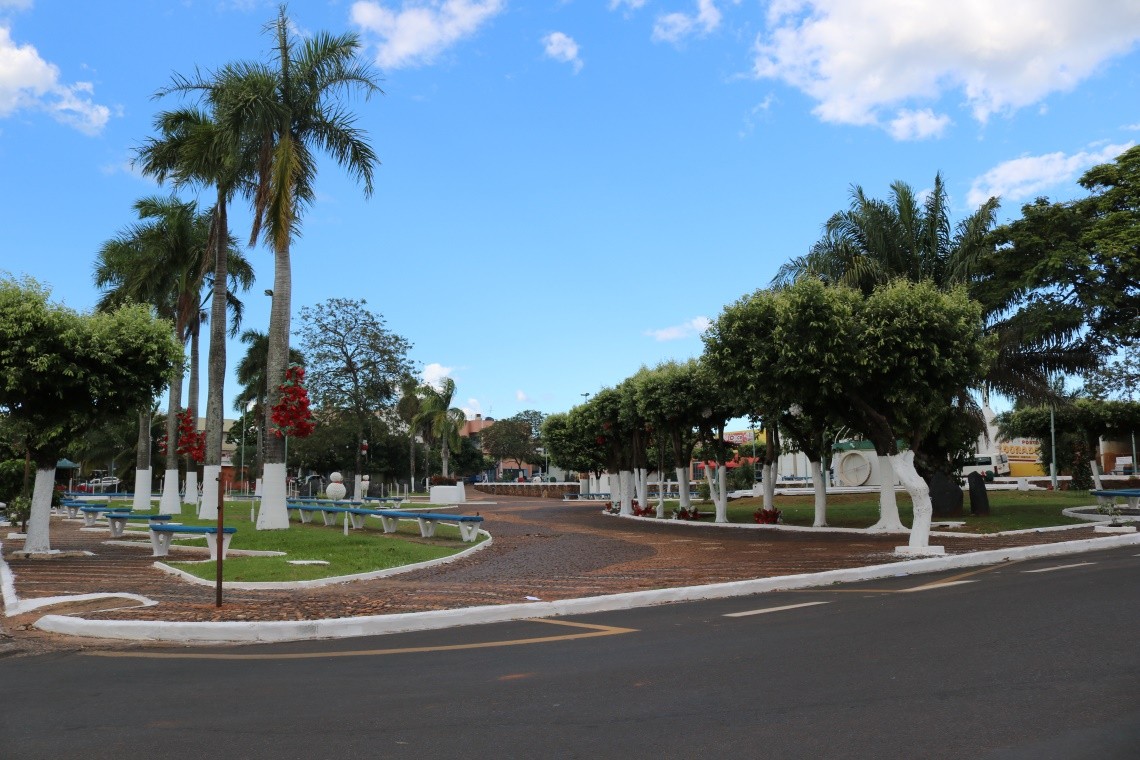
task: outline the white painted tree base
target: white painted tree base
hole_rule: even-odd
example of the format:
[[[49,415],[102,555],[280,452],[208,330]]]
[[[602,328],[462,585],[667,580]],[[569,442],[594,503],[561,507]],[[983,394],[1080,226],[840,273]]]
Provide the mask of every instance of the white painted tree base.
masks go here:
[[[136,470],[134,490],[132,502],[132,510],[139,511],[148,511],[151,507],[151,492],[152,484],[151,469],[144,470]]]
[[[31,512],[28,520],[26,537],[23,551],[29,554],[46,554],[51,552],[50,539],[50,519],[52,491],[54,487],[55,469],[54,465],[48,469],[36,469],[31,506]]]
[[[933,546],[929,545],[920,547],[908,546],[895,546],[895,554],[911,556],[936,556],[945,555],[945,546]]]
[[[192,469],[187,473],[182,501],[183,504],[191,504],[198,505],[199,488],[196,470]]]
[[[280,530],[289,528],[288,511],[286,503],[286,463],[265,463],[263,476],[261,506],[257,516],[256,529],[261,530]]]
[[[160,514],[181,514],[181,498],[178,492],[179,476],[178,470],[165,470],[165,475],[162,494],[160,499],[159,510]]]
[[[216,521],[218,514],[218,494],[217,483],[222,468],[217,465],[205,465],[203,469],[203,484],[202,497],[198,513],[200,519]]]

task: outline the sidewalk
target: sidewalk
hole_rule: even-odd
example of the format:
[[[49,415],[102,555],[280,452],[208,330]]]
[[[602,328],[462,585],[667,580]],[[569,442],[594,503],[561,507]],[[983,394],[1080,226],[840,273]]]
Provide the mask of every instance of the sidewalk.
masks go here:
[[[52,518],[52,548],[93,554],[52,559],[20,559],[8,556],[22,542],[3,540],[8,570],[5,598],[25,604],[37,599],[113,593],[135,597],[68,601],[1,619],[0,624],[20,646],[67,646],[66,641],[31,627],[47,615],[70,631],[78,621],[91,621],[120,636],[174,640],[265,640],[294,637],[306,638],[399,630],[588,611],[822,583],[994,562],[1023,553],[1068,553],[1140,542],[1140,534],[1104,537],[1089,526],[993,536],[934,536],[932,543],[946,546],[947,558],[914,560],[894,554],[894,547],[905,543],[905,536],[864,534],[850,531],[728,529],[699,524],[622,519],[601,514],[598,504],[475,494],[463,512],[480,512],[493,539],[489,547],[454,562],[386,578],[287,591],[226,590],[222,609],[214,607],[214,587],[191,585],[154,568],[148,540],[133,546],[108,544],[106,532],[81,531],[82,522]],[[285,622],[332,620],[339,623],[288,627]],[[368,619],[369,626],[346,626],[343,618]],[[408,614],[456,610],[429,616]],[[88,639],[85,645],[114,646]],[[157,603],[139,607],[141,597]],[[228,623],[211,627],[200,623]]]

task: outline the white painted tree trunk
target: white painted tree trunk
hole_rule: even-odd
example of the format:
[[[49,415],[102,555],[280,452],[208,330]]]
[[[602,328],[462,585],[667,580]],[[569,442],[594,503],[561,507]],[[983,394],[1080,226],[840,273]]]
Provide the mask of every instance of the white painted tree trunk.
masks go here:
[[[928,485],[918,474],[913,465],[914,453],[910,449],[899,454],[889,456],[895,474],[911,498],[914,516],[908,546],[913,549],[929,547],[929,539],[932,508]]]
[[[286,504],[286,466],[284,462],[274,463],[267,462],[264,467],[264,479],[262,485],[261,507],[258,513],[256,528],[260,530],[280,530],[289,528],[288,512]]]
[[[218,481],[221,471],[220,465],[203,465],[203,480],[202,497],[198,514],[200,519],[216,521],[218,516]]]
[[[152,473],[151,469],[139,470],[136,469],[134,489],[132,503],[132,510],[141,511],[148,511],[151,507]]]
[[[199,501],[199,486],[196,468],[192,466],[188,468],[182,499],[182,504],[193,504],[197,505]]]
[[[160,499],[159,510],[159,514],[180,514],[181,510],[181,498],[178,490],[179,480],[179,472],[176,468],[172,470],[168,469],[165,472],[162,494]]]
[[[363,491],[363,478],[361,474],[357,474],[354,478],[354,489],[352,493],[352,499],[358,501],[362,501]]]
[[[776,482],[776,475],[777,467],[775,463],[769,463],[764,465],[763,486],[763,506],[765,510],[773,510]]]
[[[621,515],[632,515],[633,472],[626,470],[621,470],[618,474],[618,495]],[[615,495],[611,493],[611,497]]]
[[[1095,490],[1103,490],[1103,486],[1101,476],[1102,475],[1099,464],[1098,457],[1094,455],[1094,457],[1090,463]]]
[[[255,481],[254,495],[258,497],[262,496],[263,492],[263,478],[257,478]]]
[[[880,482],[880,494],[879,498],[880,514],[878,521],[867,529],[870,532],[905,532],[909,530],[902,524],[898,508],[895,489],[895,476],[890,458],[880,454],[878,458]]]
[[[665,515],[665,490],[667,487],[663,472],[659,470],[658,475],[658,483],[659,485],[656,509],[656,515],[658,519],[664,519]]]
[[[714,481],[709,478],[710,494],[713,498],[715,513],[714,521],[718,523],[727,523],[727,470],[726,466],[719,463],[716,469],[715,488]],[[708,467],[705,472],[708,473]]]
[[[648,507],[648,470],[645,468],[636,468],[634,472],[635,476],[635,486],[636,490],[635,497],[642,508]]]
[[[814,493],[814,516],[813,527],[827,527],[826,517],[827,499],[826,488],[823,477],[822,465],[820,461],[810,461],[810,467]]]
[[[676,467],[678,488],[679,505],[681,509],[688,509],[690,506],[690,500],[689,496],[690,486],[688,475],[688,468],[684,467]]]
[[[51,551],[50,538],[50,516],[52,492],[54,487],[55,465],[45,469],[37,469],[36,473],[26,536],[24,544],[24,551],[32,553],[45,554]]]

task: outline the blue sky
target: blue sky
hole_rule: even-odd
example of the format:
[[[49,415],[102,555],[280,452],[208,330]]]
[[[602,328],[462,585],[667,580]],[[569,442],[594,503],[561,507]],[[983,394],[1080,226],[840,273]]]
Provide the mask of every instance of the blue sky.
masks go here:
[[[895,179],[924,190],[943,171],[958,219],[992,194],[1003,197],[1003,220],[1039,194],[1063,200],[1080,194],[1074,179],[1093,164],[1109,161],[1140,138],[1140,3],[1135,0],[963,0],[953,3],[912,0],[480,0],[349,2],[306,0],[288,8],[298,33],[355,31],[383,80],[384,96],[351,102],[381,161],[371,199],[330,163],[321,168],[317,199],[293,248],[293,313],[331,297],[362,298],[415,346],[411,354],[429,379],[448,373],[467,412],[503,418],[521,410],[561,411],[647,365],[700,355],[699,331],[727,303],[768,283],[781,263],[808,250],[829,214],[846,206],[852,183],[881,198]],[[79,310],[93,307],[92,262],[100,245],[133,221],[132,202],[163,190],[131,168],[132,151],[151,133],[154,115],[178,101],[151,99],[173,76],[265,55],[271,40],[262,32],[277,6],[257,0],[64,2],[0,0],[0,270],[46,282],[56,298]],[[260,246],[248,252],[259,278],[248,294],[245,327],[267,328],[273,258]],[[248,214],[239,204],[230,214],[238,236],[248,234]],[[243,348],[230,343],[231,367]]]

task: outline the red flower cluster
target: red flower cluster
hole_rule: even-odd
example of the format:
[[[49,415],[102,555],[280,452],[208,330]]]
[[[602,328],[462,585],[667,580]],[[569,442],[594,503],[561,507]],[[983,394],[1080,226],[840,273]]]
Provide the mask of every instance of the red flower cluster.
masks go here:
[[[205,432],[197,430],[196,420],[192,418],[190,410],[186,409],[180,412],[178,416],[178,441],[177,454],[184,456],[189,456],[196,462],[203,462],[205,454]]]
[[[277,437],[288,436],[303,438],[311,434],[315,428],[307,391],[303,385],[304,373],[303,367],[293,364],[286,370],[285,383],[279,386],[282,396],[280,402],[273,407],[271,417],[274,424],[274,432]]]
[[[176,454],[182,456],[189,456],[199,463],[204,460],[205,452],[205,433],[196,429],[196,420],[192,418],[190,409],[183,409],[176,416],[178,422],[176,435],[178,443]],[[167,439],[164,434],[158,441],[158,447],[161,453],[166,454],[167,450]]]
[[[778,523],[781,517],[781,510],[777,509],[767,510],[762,508],[755,511],[753,514],[755,522],[759,524],[774,524]]]

